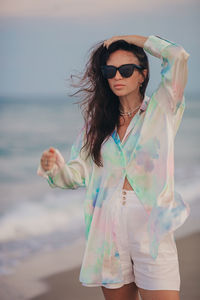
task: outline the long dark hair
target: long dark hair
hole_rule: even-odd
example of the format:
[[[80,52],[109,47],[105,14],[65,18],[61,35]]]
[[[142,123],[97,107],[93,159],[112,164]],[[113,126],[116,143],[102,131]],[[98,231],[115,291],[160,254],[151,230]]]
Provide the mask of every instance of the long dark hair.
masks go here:
[[[149,80],[149,65],[147,56],[143,49],[133,44],[130,44],[123,40],[119,40],[114,42],[107,48],[103,46],[103,42],[99,43],[90,49],[90,56],[88,62],[86,63],[85,70],[82,76],[70,76],[72,80],[73,77],[79,77],[79,84],[72,84],[73,87],[79,87],[78,91],[70,96],[74,96],[80,94],[82,100],[77,103],[81,104],[82,112],[84,118],[86,131],[86,138],[84,146],[91,157],[98,167],[103,166],[101,154],[101,144],[106,141],[114,130],[116,125],[118,125],[120,112],[119,111],[119,104],[120,106],[119,98],[111,90],[107,80],[102,75],[100,66],[105,65],[111,53],[112,53],[120,49],[132,52],[138,59],[141,66],[147,70],[146,78],[141,70],[139,70],[143,76],[145,78],[141,87],[140,88],[140,92],[143,100],[145,95],[145,91]]]

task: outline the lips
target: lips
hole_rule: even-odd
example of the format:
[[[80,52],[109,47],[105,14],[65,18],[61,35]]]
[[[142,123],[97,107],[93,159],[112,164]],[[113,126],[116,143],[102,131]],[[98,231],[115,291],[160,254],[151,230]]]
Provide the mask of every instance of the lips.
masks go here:
[[[114,87],[123,87],[125,86],[121,84],[118,84],[114,85]]]

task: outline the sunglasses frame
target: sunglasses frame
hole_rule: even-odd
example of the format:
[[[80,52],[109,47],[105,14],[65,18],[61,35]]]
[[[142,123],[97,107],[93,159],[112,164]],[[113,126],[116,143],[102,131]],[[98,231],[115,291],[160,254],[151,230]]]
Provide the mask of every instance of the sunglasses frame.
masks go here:
[[[118,67],[117,67],[110,65],[103,65],[101,66],[101,70],[103,77],[107,79],[111,79],[115,77],[117,72],[117,70],[118,70],[120,74],[123,78],[127,78],[131,77],[135,69],[135,68],[140,70],[144,69],[144,67],[134,64],[124,64],[122,65]],[[120,69],[125,66],[131,66],[133,67],[131,75],[126,77],[127,76],[123,76],[123,73],[122,75]],[[114,76],[110,77],[107,77],[105,71],[106,73],[106,69],[110,68],[109,67],[115,70]]]

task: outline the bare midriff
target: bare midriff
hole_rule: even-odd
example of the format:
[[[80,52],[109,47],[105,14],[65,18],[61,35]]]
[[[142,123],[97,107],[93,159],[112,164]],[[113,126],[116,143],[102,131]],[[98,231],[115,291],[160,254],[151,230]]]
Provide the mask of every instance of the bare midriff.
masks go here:
[[[123,186],[123,189],[128,190],[133,190],[133,189],[128,180],[126,176],[125,178]]]
[[[124,118],[120,117],[120,125],[117,130],[120,140],[122,141],[125,134],[128,126],[132,118],[128,117],[125,117],[125,121]],[[124,181],[123,188],[124,189],[129,190],[133,190],[133,189],[128,180],[126,176]]]

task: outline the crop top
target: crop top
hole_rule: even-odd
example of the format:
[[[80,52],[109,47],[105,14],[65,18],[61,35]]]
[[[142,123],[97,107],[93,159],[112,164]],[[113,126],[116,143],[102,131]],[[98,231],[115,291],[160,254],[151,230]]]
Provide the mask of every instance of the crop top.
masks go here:
[[[102,144],[101,153],[104,167],[98,167],[93,161],[90,156],[86,158],[86,152],[82,148],[85,135],[85,127],[81,130],[74,144],[72,145],[70,158],[67,163],[60,152],[56,148],[57,158],[56,163],[50,171],[44,171],[40,164],[37,173],[47,179],[50,186],[71,189],[75,189],[79,187],[86,187],[86,197],[84,201],[84,210],[86,245],[80,275],[80,281],[84,284],[106,284],[123,282],[123,278],[116,238],[113,232],[114,221],[111,216],[111,212],[114,207],[114,200],[118,191],[122,189],[125,177],[127,178],[148,215],[148,230],[150,239],[149,250],[152,257],[156,260],[159,244],[165,234],[181,226],[189,214],[189,206],[183,200],[180,194],[175,191],[174,186],[174,139],[180,124],[185,107],[184,89],[187,81],[187,62],[189,55],[182,46],[151,34],[144,43],[144,50],[161,60],[161,81],[157,89],[152,93],[151,97],[145,96],[138,111],[131,121],[121,142],[116,128],[107,141]]]

